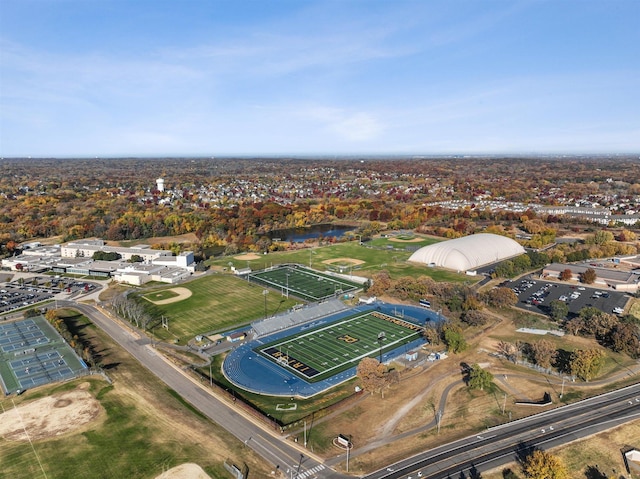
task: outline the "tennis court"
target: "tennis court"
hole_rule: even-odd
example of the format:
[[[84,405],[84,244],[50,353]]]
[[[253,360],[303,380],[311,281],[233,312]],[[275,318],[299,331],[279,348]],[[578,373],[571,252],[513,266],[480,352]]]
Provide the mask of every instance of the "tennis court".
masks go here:
[[[6,394],[69,378],[75,377],[79,372],[88,368],[84,363],[47,322],[42,316],[0,325],[0,384]]]
[[[248,280],[279,291],[285,296],[293,295],[307,301],[319,301],[362,288],[360,284],[337,277],[321,273],[312,269],[303,267],[299,265],[285,265],[250,273]]]
[[[423,327],[412,322],[377,311],[371,311],[353,315],[334,323],[308,330],[303,330],[295,334],[267,344],[255,349],[255,351],[286,369],[310,382],[320,381],[355,366],[365,357],[378,357],[388,351],[397,349],[419,338]]]

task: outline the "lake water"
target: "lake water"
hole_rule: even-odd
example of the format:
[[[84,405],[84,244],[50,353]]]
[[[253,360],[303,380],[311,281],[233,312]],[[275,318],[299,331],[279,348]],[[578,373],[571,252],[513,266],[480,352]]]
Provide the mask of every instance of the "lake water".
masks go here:
[[[276,239],[287,242],[303,242],[309,239],[316,239],[320,237],[332,237],[339,238],[343,236],[348,232],[356,230],[358,228],[351,226],[346,226],[326,224],[322,224],[318,225],[314,225],[307,228],[297,228],[278,230],[274,230],[267,235],[273,240]]]

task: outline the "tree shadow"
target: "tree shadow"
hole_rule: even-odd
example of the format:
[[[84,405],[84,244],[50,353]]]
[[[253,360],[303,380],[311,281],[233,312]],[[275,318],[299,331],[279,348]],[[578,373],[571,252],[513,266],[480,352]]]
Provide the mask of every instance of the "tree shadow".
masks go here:
[[[526,461],[527,457],[533,453],[537,449],[535,445],[531,445],[524,442],[519,442],[515,448],[516,458],[517,462],[522,465]]]
[[[571,369],[570,366],[572,352],[561,348],[558,349],[554,364],[561,373],[570,374]]]
[[[590,465],[585,472],[585,478],[588,479],[607,479],[607,476],[599,470],[597,465],[594,466]]]
[[[482,476],[480,472],[476,467],[473,463],[469,471],[469,479],[482,479]]]
[[[519,477],[512,469],[508,468],[507,468],[502,471],[502,475],[503,479],[519,479]]]

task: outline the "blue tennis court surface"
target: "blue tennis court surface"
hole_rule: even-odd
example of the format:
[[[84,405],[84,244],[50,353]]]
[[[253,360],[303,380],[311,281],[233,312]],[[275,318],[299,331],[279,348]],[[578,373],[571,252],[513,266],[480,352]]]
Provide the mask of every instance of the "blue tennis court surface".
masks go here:
[[[19,390],[23,390],[50,383],[75,377],[82,371],[87,369],[86,365],[64,341],[48,322],[42,317],[37,317],[15,322],[0,324],[0,383],[5,394],[10,394]]]

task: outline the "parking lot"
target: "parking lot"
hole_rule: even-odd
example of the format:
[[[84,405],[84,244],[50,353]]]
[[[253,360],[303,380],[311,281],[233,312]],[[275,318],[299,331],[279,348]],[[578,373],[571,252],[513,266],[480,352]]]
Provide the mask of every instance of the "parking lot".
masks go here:
[[[0,314],[6,313],[53,299],[55,295],[62,293],[66,293],[66,299],[82,293],[94,290],[96,286],[92,283],[82,281],[72,278],[45,276],[39,276],[22,282],[22,284],[16,281],[8,283],[0,283]]]
[[[521,279],[507,284],[518,296],[518,307],[544,314],[549,315],[549,304],[556,299],[565,302],[569,308],[569,316],[576,315],[585,307],[594,307],[604,312],[617,314],[621,313],[628,300],[628,294],[600,288],[594,288],[584,284],[575,284],[544,281],[528,276]]]

